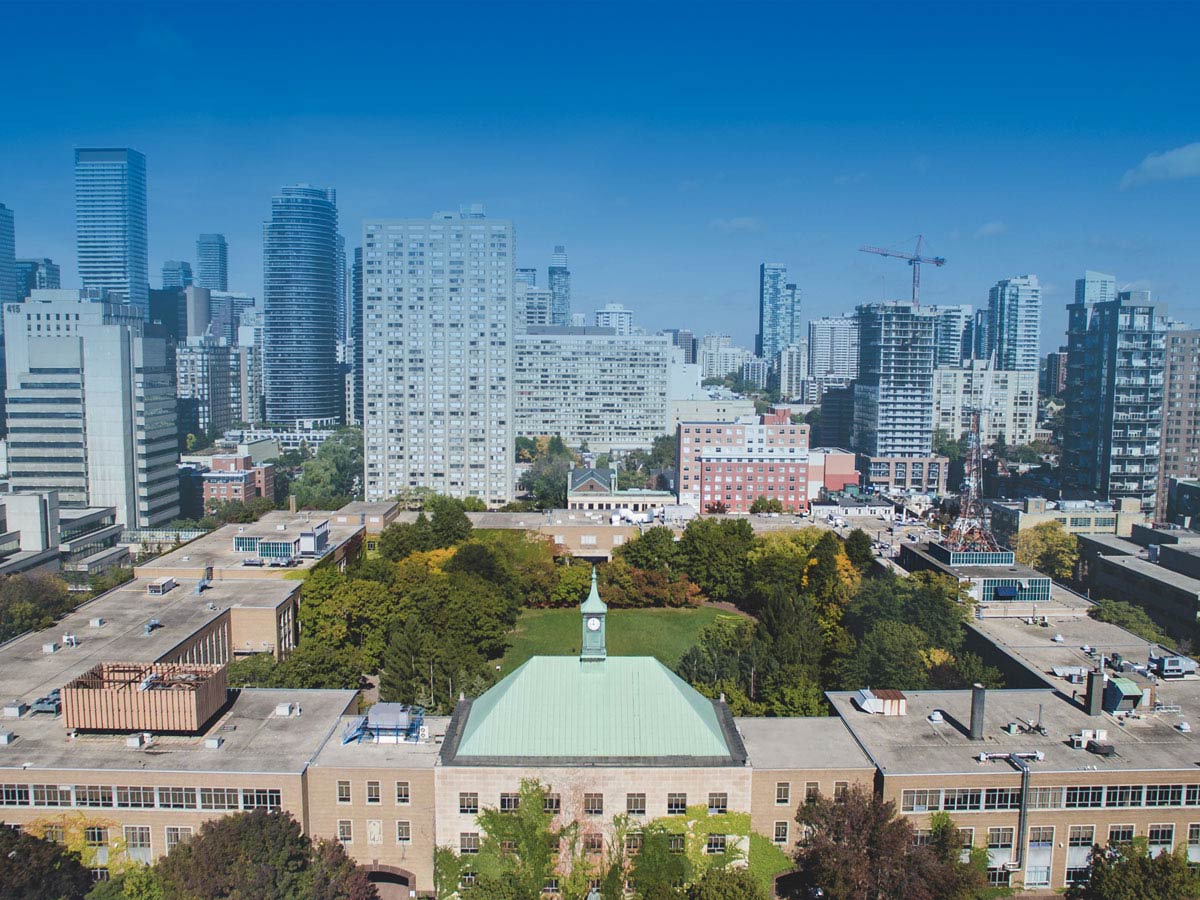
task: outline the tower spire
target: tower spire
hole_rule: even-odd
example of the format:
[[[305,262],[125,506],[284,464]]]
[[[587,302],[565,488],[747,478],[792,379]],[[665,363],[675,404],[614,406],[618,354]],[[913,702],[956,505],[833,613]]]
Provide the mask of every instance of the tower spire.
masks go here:
[[[599,595],[596,569],[593,565],[590,592],[580,608],[582,624],[581,659],[585,661],[602,660],[606,658],[606,639],[605,635],[607,607]]]

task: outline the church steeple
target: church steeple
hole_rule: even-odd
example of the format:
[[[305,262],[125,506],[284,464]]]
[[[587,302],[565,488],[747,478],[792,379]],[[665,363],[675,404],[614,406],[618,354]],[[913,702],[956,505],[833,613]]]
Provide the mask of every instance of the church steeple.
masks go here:
[[[606,640],[605,635],[607,607],[600,597],[597,584],[597,573],[593,565],[590,593],[581,606],[582,625],[581,660],[588,661],[603,661],[606,657]]]

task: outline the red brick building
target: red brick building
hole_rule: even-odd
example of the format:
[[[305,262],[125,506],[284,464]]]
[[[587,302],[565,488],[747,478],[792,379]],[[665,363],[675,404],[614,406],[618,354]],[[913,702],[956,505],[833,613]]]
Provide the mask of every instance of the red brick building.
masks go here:
[[[235,500],[245,502],[261,497],[274,498],[274,466],[271,462],[255,466],[251,455],[214,455],[210,461],[210,471],[203,473],[203,500],[206,509],[214,505]]]

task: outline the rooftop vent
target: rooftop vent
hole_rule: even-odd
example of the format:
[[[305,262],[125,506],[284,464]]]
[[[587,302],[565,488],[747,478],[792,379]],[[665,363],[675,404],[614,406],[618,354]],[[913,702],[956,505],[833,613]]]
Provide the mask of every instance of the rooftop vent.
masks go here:
[[[152,742],[152,736],[150,732],[139,732],[126,737],[126,747],[132,749],[143,749],[149,746]]]
[[[10,745],[14,742],[16,737],[14,733],[10,731],[0,731],[0,746],[6,746]]]
[[[55,642],[49,642],[42,645],[42,652],[45,654],[51,654],[56,653],[59,649],[59,645]]]
[[[866,688],[858,691],[855,697],[855,702],[863,711],[873,715],[896,716],[907,715],[907,699],[901,691],[890,689],[874,689]]]
[[[293,704],[289,702],[277,704],[275,708],[275,716],[284,718],[293,716]]]
[[[105,624],[105,620],[101,617],[94,617],[89,620],[89,626],[95,628],[101,627]]]
[[[218,749],[222,746],[224,739],[218,736],[214,736],[205,739],[205,748],[214,750]]]
[[[934,709],[928,717],[928,722],[935,724],[944,723],[944,718],[941,710]]]

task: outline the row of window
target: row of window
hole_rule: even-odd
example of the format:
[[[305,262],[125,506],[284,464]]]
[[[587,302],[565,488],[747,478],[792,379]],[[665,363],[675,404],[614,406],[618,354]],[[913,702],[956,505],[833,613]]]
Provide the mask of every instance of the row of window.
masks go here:
[[[724,854],[728,849],[729,835],[712,833],[706,836],[705,853],[711,855]],[[478,854],[480,846],[480,834],[476,832],[460,832],[459,853],[465,855]],[[596,855],[603,853],[605,840],[602,834],[592,832],[583,835],[583,848],[585,853]],[[643,835],[635,833],[625,835],[624,848],[627,853],[635,855],[642,849]],[[686,848],[686,835],[678,834],[668,836],[668,848],[671,853],[678,854],[684,853]],[[784,841],[786,841],[786,822],[776,823],[777,835],[780,824],[785,827]],[[506,847],[502,841],[501,850],[516,850],[515,845]],[[343,823],[339,823],[339,840],[341,832],[341,827]]]
[[[121,833],[127,855],[132,859],[147,863],[152,861],[152,827],[147,825],[124,825]],[[164,831],[164,842],[165,852],[169,853],[176,846],[189,840],[193,832],[192,826],[165,826]],[[110,841],[110,829],[106,826],[89,826],[84,829],[85,843],[92,849],[108,848]],[[61,844],[65,842],[64,826],[51,824],[43,827],[42,836],[44,840]]]
[[[686,815],[689,795],[683,792],[669,792],[666,797],[666,815]],[[625,814],[642,816],[647,814],[647,795],[643,793],[627,793]],[[584,815],[599,816],[604,814],[604,795],[600,793],[584,793],[583,809]],[[475,815],[481,810],[478,792],[459,792],[459,813]],[[712,792],[707,795],[708,813],[714,815],[726,813],[729,805],[728,794],[724,792]],[[515,793],[500,793],[498,808],[502,811],[514,811],[519,808],[520,795]],[[561,813],[561,795],[553,793],[546,795],[543,802],[545,811],[554,814]],[[790,794],[790,785],[781,782],[777,787],[777,799],[779,795],[779,789],[783,788],[785,797]]]
[[[407,805],[411,803],[410,783],[406,781],[395,781],[394,786],[394,801],[396,805]],[[368,781],[365,785],[365,802],[372,805],[381,804],[382,800],[382,787],[380,781]],[[338,804],[348,804],[352,802],[352,795],[351,782],[347,780],[339,780],[336,787],[336,796]]]
[[[276,810],[281,809],[281,793],[279,789],[162,787],[91,785],[0,784],[0,806],[27,806],[53,808],[75,807],[92,808],[191,809],[219,811],[253,810],[257,809]]]
[[[1131,785],[1044,787],[1029,788],[1029,809],[1060,809],[1200,806],[1200,785],[1175,785]],[[902,792],[901,809],[905,812],[929,812],[936,811],[963,812],[1020,809],[1020,788],[992,788],[906,790]]]

